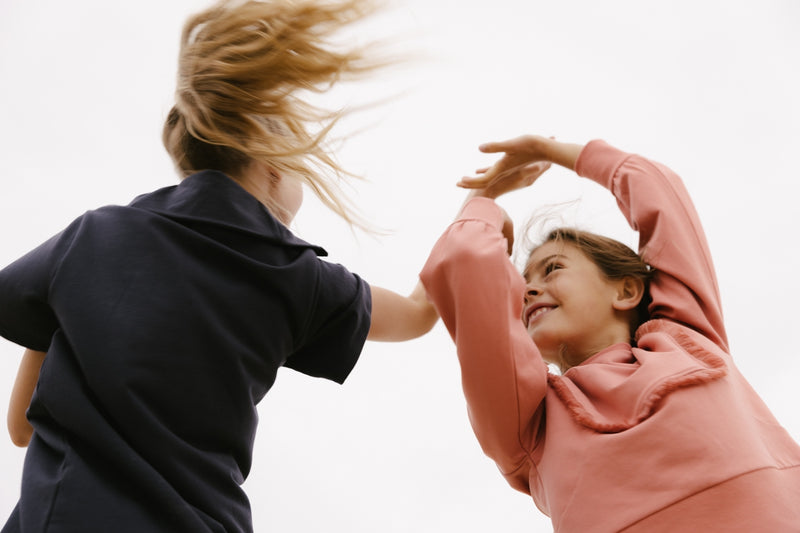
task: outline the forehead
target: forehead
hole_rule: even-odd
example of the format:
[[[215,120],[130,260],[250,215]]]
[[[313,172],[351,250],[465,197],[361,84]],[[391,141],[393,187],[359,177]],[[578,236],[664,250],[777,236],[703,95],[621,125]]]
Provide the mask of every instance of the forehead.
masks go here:
[[[530,254],[526,263],[526,267],[544,260],[550,257],[557,256],[561,256],[569,258],[581,255],[583,255],[577,247],[570,242],[560,241],[548,241],[533,249]]]
[[[579,248],[570,242],[560,241],[549,241],[532,250],[526,262],[523,272],[523,276],[527,279],[534,272],[543,268],[553,260],[566,261],[574,265],[577,263],[591,262]]]

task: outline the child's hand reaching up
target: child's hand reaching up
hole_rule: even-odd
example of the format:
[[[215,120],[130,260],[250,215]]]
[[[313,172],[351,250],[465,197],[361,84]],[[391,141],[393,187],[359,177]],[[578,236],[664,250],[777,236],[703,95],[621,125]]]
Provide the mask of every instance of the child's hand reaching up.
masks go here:
[[[490,167],[478,170],[476,176],[462,178],[458,185],[464,188],[476,190],[474,195],[495,198],[512,191],[531,185],[554,163],[573,169],[576,159],[583,146],[558,142],[551,138],[532,135],[525,135],[506,141],[486,143],[480,146],[480,150],[485,153],[504,153],[503,157]]]

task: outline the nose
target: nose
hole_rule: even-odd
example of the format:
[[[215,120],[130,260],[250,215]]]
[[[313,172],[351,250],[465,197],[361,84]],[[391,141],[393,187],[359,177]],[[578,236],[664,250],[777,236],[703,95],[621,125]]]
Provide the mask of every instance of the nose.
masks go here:
[[[531,297],[542,295],[542,291],[539,287],[533,286],[529,284],[526,288],[524,299],[524,303],[527,305]]]

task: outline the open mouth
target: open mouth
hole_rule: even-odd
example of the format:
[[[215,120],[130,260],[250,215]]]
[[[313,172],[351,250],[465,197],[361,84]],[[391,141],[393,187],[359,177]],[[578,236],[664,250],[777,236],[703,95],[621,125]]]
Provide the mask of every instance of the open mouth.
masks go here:
[[[530,309],[526,316],[526,326],[529,326],[544,315],[556,308],[557,306],[542,305]]]

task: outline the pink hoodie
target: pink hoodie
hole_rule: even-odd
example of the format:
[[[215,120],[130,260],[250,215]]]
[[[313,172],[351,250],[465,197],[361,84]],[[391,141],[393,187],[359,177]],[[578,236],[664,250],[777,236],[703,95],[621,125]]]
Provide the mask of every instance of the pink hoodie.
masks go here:
[[[612,345],[559,376],[550,373],[521,321],[525,282],[507,258],[501,210],[491,199],[472,199],[435,246],[420,277],[456,344],[470,420],[481,446],[513,487],[531,495],[540,510],[551,517],[556,533],[587,532],[796,532],[800,531],[800,449],[737,370],[729,354],[714,269],[700,221],[680,179],[666,167],[616,149],[598,140],[585,146],[576,163],[576,172],[610,189],[631,226],[639,232],[644,258],[657,272],[651,286],[651,320],[638,328],[635,348],[627,344]]]

